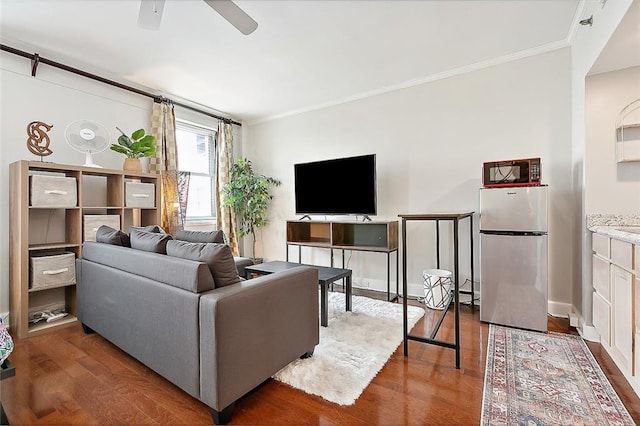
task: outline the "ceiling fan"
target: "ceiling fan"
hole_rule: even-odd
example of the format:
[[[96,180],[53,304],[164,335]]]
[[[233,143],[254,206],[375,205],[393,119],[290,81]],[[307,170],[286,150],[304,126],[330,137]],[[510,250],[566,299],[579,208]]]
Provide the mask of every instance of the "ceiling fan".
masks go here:
[[[230,0],[202,0],[206,3],[243,34],[247,35],[251,33],[258,27],[258,23],[232,1]],[[141,0],[141,4],[138,19],[138,25],[143,28],[147,29],[156,30],[159,28],[165,1],[166,0]]]

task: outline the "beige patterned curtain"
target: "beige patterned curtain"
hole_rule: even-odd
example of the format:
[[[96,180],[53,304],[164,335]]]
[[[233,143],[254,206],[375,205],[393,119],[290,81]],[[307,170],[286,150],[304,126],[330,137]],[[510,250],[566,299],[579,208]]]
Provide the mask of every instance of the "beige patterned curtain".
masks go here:
[[[151,125],[151,132],[156,138],[156,144],[157,156],[150,159],[150,172],[161,174],[161,207],[161,225],[166,232],[173,235],[183,227],[186,207],[186,193],[180,194],[179,186],[183,188],[184,193],[188,187],[188,182],[185,186],[185,175],[181,178],[177,168],[178,162],[176,142],[174,106],[164,99],[160,102],[155,101],[152,108]]]
[[[239,256],[238,241],[236,231],[236,223],[235,214],[230,208],[221,206],[223,197],[221,191],[224,186],[229,182],[231,169],[233,164],[233,146],[232,125],[220,121],[218,127],[216,138],[217,168],[215,186],[218,202],[216,203],[217,217],[217,229],[223,231],[234,256]]]

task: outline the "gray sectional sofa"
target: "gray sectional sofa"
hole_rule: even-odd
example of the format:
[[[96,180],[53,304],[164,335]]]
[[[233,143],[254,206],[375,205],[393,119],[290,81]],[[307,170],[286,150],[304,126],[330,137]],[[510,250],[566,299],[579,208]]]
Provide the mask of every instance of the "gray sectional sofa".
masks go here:
[[[235,401],[254,388],[292,361],[302,356],[310,356],[319,340],[318,278],[316,268],[302,267],[217,288],[211,268],[207,263],[127,247],[87,241],[83,246],[82,258],[77,261],[78,316],[86,332],[96,332],[189,394],[211,407],[215,424],[224,424],[230,420]]]

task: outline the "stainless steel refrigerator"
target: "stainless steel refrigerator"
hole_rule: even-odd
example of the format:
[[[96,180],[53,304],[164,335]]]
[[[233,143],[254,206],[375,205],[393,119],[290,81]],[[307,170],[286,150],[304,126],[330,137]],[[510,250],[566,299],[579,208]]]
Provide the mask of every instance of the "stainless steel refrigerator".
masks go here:
[[[542,331],[547,331],[548,290],[548,225],[547,213],[548,207],[548,186],[539,186],[498,188],[480,188],[480,321],[527,329]]]

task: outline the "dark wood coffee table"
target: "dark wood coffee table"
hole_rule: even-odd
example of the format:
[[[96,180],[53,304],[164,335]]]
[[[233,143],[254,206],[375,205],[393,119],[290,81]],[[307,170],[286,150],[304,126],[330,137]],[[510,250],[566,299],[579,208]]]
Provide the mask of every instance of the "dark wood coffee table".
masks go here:
[[[345,289],[346,311],[352,311],[352,271],[348,269],[343,269],[296,263],[280,261],[273,261],[245,267],[245,272],[246,278],[250,278],[250,274],[265,275],[287,270],[301,266],[307,266],[312,267],[318,270],[318,279],[321,290],[321,326],[328,327],[328,306],[327,304],[329,284],[341,279],[345,278]]]

